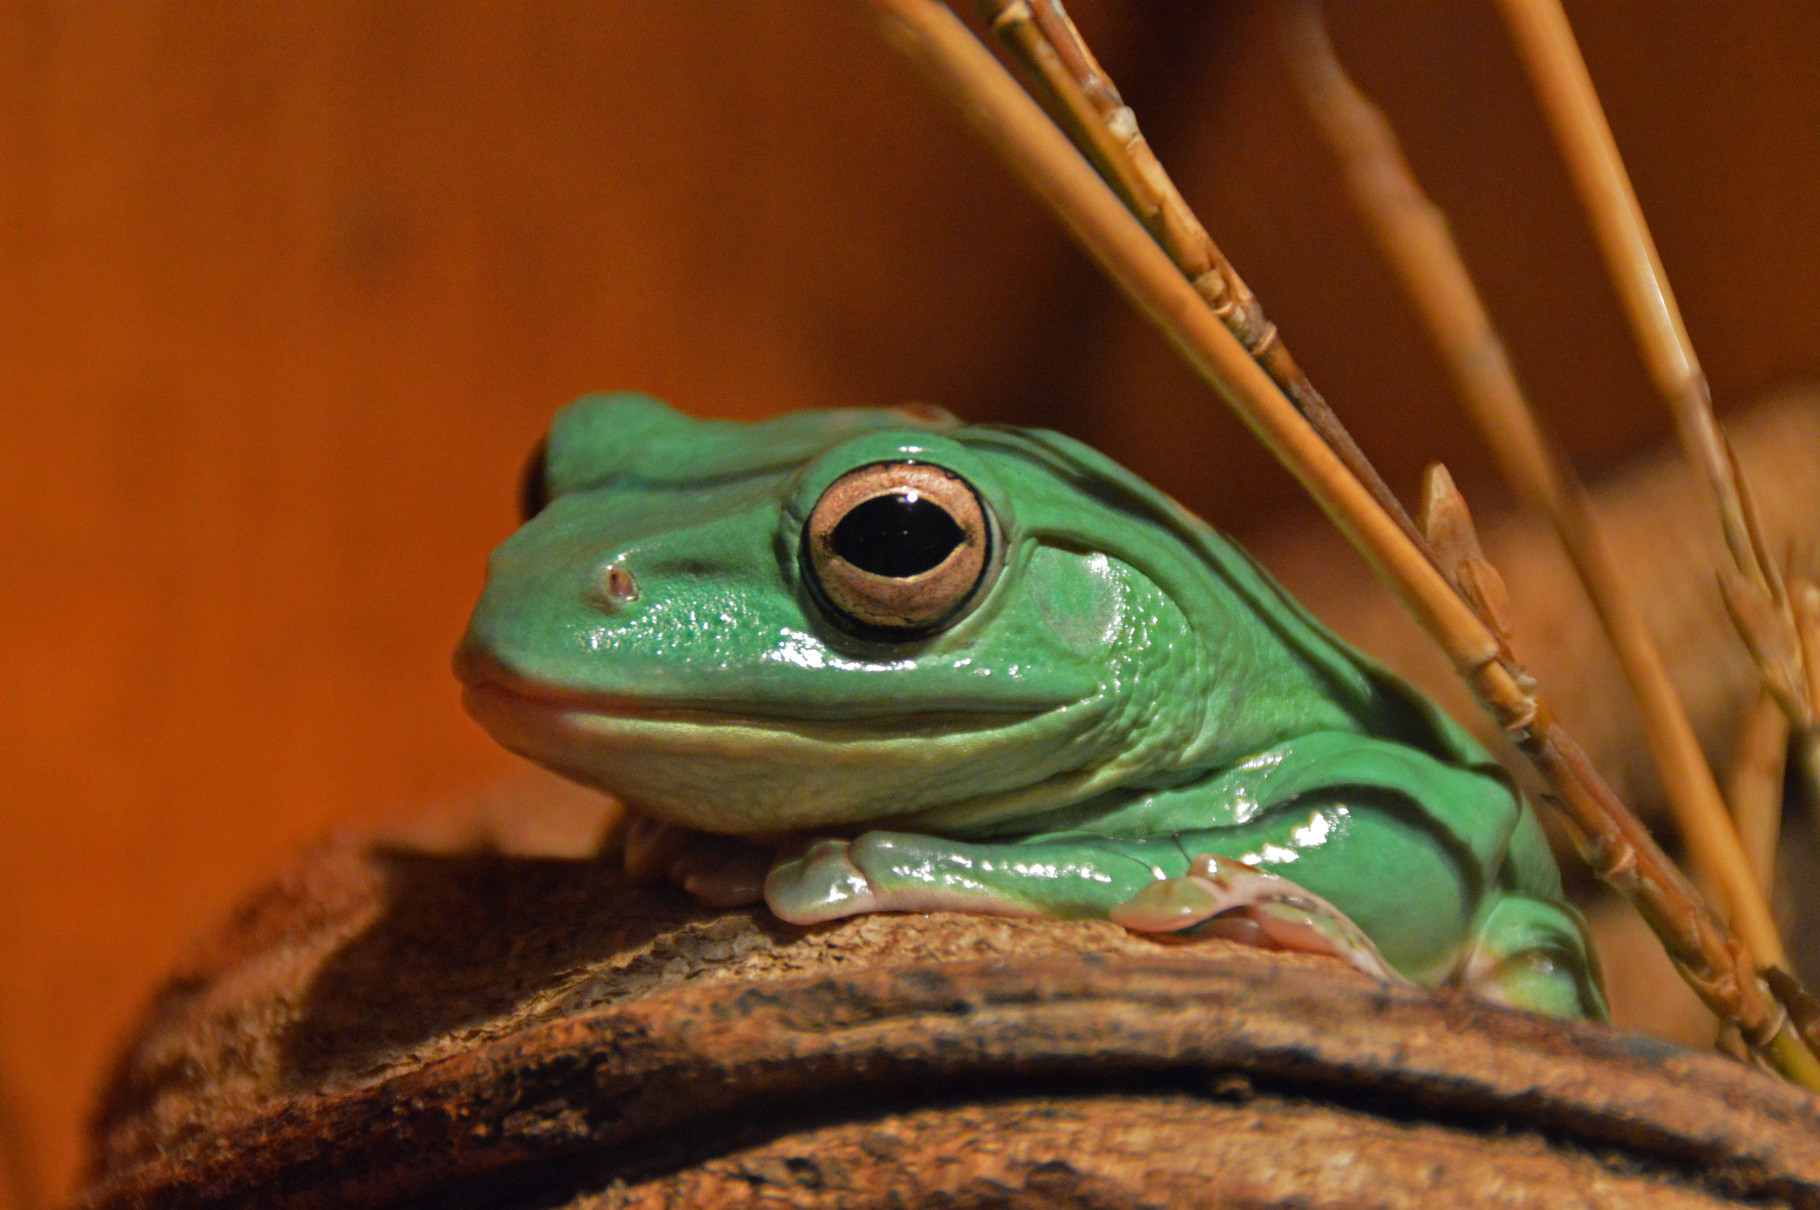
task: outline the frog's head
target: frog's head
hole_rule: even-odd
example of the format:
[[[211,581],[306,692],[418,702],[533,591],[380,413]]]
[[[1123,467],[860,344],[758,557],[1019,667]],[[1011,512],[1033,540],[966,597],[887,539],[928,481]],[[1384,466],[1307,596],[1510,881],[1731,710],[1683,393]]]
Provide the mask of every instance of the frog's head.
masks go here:
[[[487,586],[456,660],[470,712],[506,747],[572,778],[621,795],[659,819],[713,832],[763,834],[891,821],[962,827],[1069,804],[1124,784],[1168,781],[1188,765],[1268,739],[1269,722],[1237,734],[1221,704],[1245,684],[1249,717],[1282,719],[1282,686],[1255,667],[1252,614],[1183,535],[1196,523],[1097,454],[1057,435],[961,425],[943,413],[859,410],[800,413],[757,424],[693,420],[641,395],[588,397],[562,412],[534,469],[527,524],[492,555]]]

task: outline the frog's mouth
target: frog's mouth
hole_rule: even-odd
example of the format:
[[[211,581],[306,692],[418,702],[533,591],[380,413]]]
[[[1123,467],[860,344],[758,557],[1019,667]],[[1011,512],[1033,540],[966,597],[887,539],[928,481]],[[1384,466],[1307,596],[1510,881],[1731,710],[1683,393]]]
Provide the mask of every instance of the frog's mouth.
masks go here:
[[[937,809],[949,820],[996,817],[1028,799],[1030,790],[1077,772],[1098,745],[1081,743],[1104,714],[1098,699],[1039,709],[866,713],[862,705],[841,719],[788,717],[763,707],[697,702],[681,706],[624,696],[547,688],[516,677],[492,661],[460,661],[466,710],[504,747],[558,773],[614,794],[667,822],[711,832],[756,835],[901,819]]]

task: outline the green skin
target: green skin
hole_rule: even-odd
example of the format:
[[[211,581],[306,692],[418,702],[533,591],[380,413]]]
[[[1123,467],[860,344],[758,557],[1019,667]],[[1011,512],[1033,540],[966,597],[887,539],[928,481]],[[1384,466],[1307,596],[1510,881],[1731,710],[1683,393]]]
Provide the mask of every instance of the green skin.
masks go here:
[[[1356,922],[1394,970],[1422,985],[1462,983],[1503,1002],[1566,1017],[1605,1016],[1595,960],[1531,810],[1484,751],[1425,699],[1329,633],[1224,538],[1102,455],[1061,435],[869,410],[800,413],[757,424],[693,420],[641,395],[589,396],[558,415],[542,466],[549,504],[493,554],[486,589],[456,660],[472,714],[506,747],[566,776],[617,795],[646,820],[767,845],[766,901],[781,918],[805,924],[871,910],[952,910],[1102,919],[1160,880],[1183,879],[1194,855],[1215,854],[1292,880]],[[804,524],[828,485],[855,468],[895,460],[935,464],[968,482],[993,518],[993,557],[978,590],[936,631],[911,637],[859,637],[832,617],[805,572]]]

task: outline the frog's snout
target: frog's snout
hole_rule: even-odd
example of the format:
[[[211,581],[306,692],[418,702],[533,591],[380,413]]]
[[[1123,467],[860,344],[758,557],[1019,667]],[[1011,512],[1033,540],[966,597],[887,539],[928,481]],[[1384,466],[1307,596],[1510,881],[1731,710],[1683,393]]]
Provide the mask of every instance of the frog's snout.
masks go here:
[[[639,599],[640,591],[637,579],[622,554],[600,567],[591,578],[585,589],[586,600],[594,608],[605,613],[616,613]]]

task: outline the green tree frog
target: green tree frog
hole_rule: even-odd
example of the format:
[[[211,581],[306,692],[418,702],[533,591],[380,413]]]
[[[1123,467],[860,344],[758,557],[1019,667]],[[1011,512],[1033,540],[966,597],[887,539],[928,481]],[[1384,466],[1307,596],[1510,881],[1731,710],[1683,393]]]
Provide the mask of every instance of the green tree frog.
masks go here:
[[[1507,1003],[1568,1018],[1605,1015],[1595,960],[1532,811],[1486,753],[1424,698],[1325,630],[1229,541],[1092,448],[1052,432],[963,424],[933,409],[807,411],[753,424],[692,419],[642,395],[587,397],[560,412],[530,478],[526,524],[492,555],[486,588],[455,660],[470,713],[507,748],[628,804],[627,868],[674,879],[710,903],[766,902],[781,919],[804,925],[864,912],[943,910],[1112,920],[1171,936],[1206,932],[1335,955],[1389,978],[1465,986]]]

